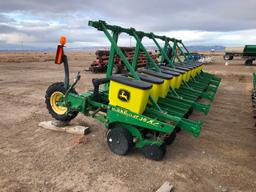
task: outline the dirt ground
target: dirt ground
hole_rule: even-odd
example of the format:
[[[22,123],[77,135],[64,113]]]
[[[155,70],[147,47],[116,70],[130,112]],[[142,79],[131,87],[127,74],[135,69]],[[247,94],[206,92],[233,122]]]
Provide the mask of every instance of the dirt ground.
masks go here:
[[[81,122],[90,126],[92,131],[87,137],[87,142],[83,144],[75,144],[76,136],[71,134],[49,131],[39,127],[38,122],[51,119],[44,104],[44,97],[45,91],[50,84],[54,82],[63,81],[63,66],[53,65],[54,53],[0,53],[0,104],[3,108],[0,112],[0,191],[17,191],[21,192],[40,191],[48,192],[53,191],[66,192],[70,191],[101,192],[105,191],[128,192],[155,192],[166,180],[174,185],[177,192],[213,192],[217,191],[251,192],[256,191],[256,131],[252,114],[250,95],[252,71],[256,71],[256,66],[247,67],[243,65],[243,60],[230,61],[227,67],[221,56],[214,56],[215,62],[206,66],[205,70],[222,76],[222,82],[208,117],[196,112],[190,118],[195,119],[202,119],[205,123],[200,136],[196,139],[189,133],[181,132],[174,143],[168,147],[164,160],[157,162],[145,159],[139,150],[135,150],[127,156],[118,156],[111,153],[106,144],[104,127],[95,121],[80,115],[74,122]],[[77,71],[85,69],[94,58],[94,53],[68,53],[70,60],[71,75],[72,79]],[[77,90],[82,91],[92,88],[91,79],[95,77],[103,77],[105,74],[91,74],[83,71],[81,80],[78,85]]]

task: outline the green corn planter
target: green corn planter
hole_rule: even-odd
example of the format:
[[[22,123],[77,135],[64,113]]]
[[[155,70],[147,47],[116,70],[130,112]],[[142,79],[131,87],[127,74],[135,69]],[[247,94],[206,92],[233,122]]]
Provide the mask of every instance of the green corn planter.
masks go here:
[[[111,45],[106,78],[100,79],[93,79],[93,90],[78,94],[74,88],[80,77],[79,72],[73,85],[69,83],[68,61],[63,49],[64,45],[59,45],[56,57],[56,61],[62,60],[57,64],[64,63],[65,75],[65,79],[64,83],[56,83],[50,86],[46,93],[46,104],[50,113],[55,119],[63,121],[69,121],[76,117],[78,112],[96,119],[105,124],[108,132],[107,137],[107,142],[111,151],[119,155],[125,155],[130,152],[133,147],[142,149],[144,156],[153,160],[161,160],[165,153],[165,147],[173,142],[179,130],[183,130],[193,134],[196,138],[199,136],[203,123],[201,120],[193,120],[187,119],[194,110],[207,114],[210,108],[210,104],[203,104],[198,101],[203,98],[212,101],[214,98],[218,87],[220,83],[220,78],[208,73],[202,71],[203,64],[189,60],[186,55],[190,54],[187,49],[181,41],[176,39],[135,30],[134,28],[121,28],[123,27],[108,24],[104,21],[89,21],[89,26],[93,27],[104,33],[110,42]],[[118,46],[118,38],[121,33],[126,33],[135,39],[136,43],[135,53],[131,63],[128,62],[124,54]],[[142,38],[148,38],[152,40],[158,48],[162,55],[161,62],[156,64],[142,43]],[[112,76],[112,71],[114,64],[114,59],[115,54],[119,55],[129,72],[129,74],[116,76]],[[137,70],[137,64],[138,56],[140,51],[144,52],[149,63],[148,68]],[[183,57],[182,59],[175,51],[172,58],[167,55],[167,50],[170,47],[174,50],[178,49]],[[157,40],[165,41],[164,47],[160,46]],[[100,84],[104,84],[104,88],[99,89]],[[172,48],[169,42],[174,42]]]

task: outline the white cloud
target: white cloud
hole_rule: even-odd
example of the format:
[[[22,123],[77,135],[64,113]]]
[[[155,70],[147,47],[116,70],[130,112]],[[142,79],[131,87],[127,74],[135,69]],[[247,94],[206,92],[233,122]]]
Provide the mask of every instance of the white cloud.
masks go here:
[[[183,31],[173,31],[162,33],[164,35],[172,37],[179,39],[182,39],[185,43],[190,45],[194,44],[211,45],[235,45],[252,44],[256,44],[256,30],[249,30],[231,31],[225,32],[217,31],[213,32],[209,31],[196,31],[187,30]]]
[[[17,32],[13,33],[5,34],[0,34],[0,41],[5,42],[7,44],[14,44],[29,43],[33,43],[38,41],[39,40],[34,37],[35,36],[30,36],[26,34],[20,33],[16,33]]]
[[[164,0],[160,1],[154,0],[150,1],[146,0],[137,1],[133,0],[128,1],[124,0],[109,0],[107,4],[104,0],[89,0],[85,2],[81,0],[72,1],[64,0],[60,3],[47,0],[41,1],[37,0],[31,1],[9,0],[0,2],[0,40],[2,44],[20,44],[22,41],[25,45],[37,47],[45,46],[50,47],[54,46],[58,41],[60,35],[66,35],[69,42],[69,46],[75,47],[90,46],[109,46],[109,42],[103,33],[86,25],[89,19],[97,20],[100,19],[108,21],[110,24],[121,25],[125,27],[132,27],[148,32],[152,31],[157,34],[161,34],[183,40],[187,45],[229,45],[256,44],[256,23],[254,9],[256,5],[256,1],[250,0],[245,3],[238,0],[228,0],[224,1],[220,0],[210,1],[194,0],[190,1],[182,0]],[[134,39],[131,42],[129,37],[121,36],[119,46],[131,45],[135,45]],[[144,39],[145,45],[153,45],[151,40]],[[232,8],[229,7],[232,3]],[[159,39],[159,43],[162,43]]]

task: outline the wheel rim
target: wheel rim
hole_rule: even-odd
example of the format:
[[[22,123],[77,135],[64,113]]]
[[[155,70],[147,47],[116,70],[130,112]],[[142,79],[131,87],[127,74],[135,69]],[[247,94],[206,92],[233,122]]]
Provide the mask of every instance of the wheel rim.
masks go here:
[[[62,106],[60,106],[56,103],[62,101],[64,94],[62,92],[56,91],[58,92],[54,92],[51,96],[50,99],[50,103],[52,108],[54,112],[60,115],[64,115],[67,111],[67,108]]]

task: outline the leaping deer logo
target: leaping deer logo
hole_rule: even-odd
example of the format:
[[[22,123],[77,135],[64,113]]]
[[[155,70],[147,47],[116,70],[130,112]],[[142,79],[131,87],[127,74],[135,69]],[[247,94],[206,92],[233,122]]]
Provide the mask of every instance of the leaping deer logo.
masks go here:
[[[126,102],[128,102],[130,98],[130,93],[126,90],[120,89],[118,93],[118,98],[123,101]]]

